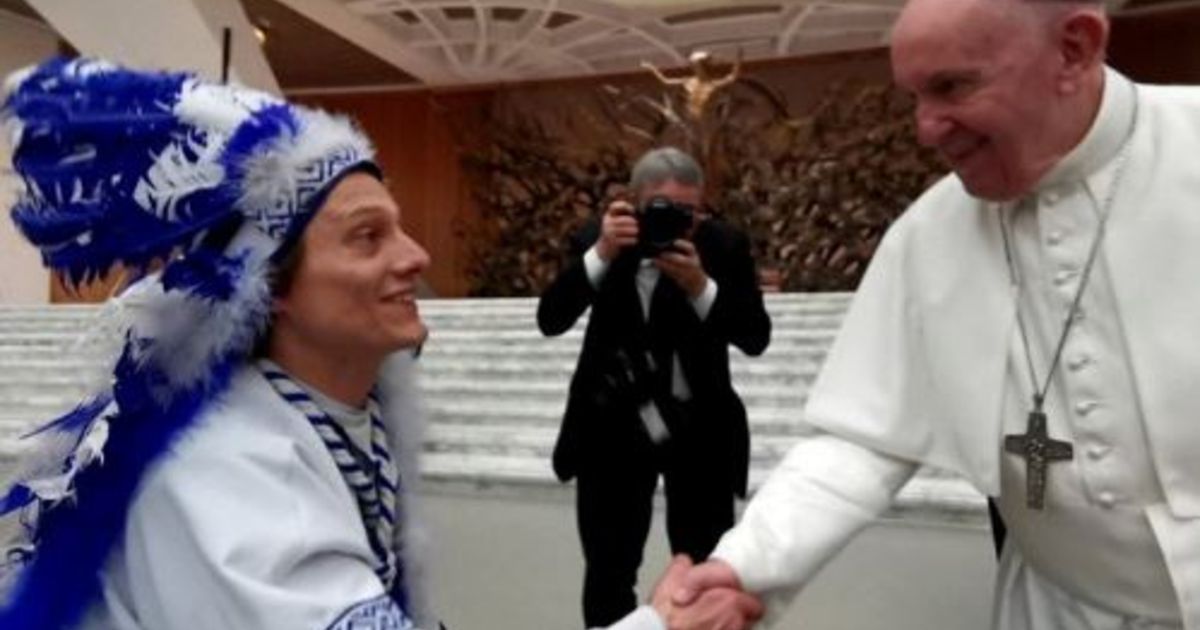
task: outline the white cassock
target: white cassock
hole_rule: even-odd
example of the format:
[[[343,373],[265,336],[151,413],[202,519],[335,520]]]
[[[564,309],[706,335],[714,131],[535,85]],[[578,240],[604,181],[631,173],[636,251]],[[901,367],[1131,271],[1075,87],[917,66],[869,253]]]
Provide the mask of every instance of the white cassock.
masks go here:
[[[1119,628],[1200,628],[1200,278],[1200,88],[1137,86],[1108,69],[1101,111],[1084,141],[1049,173],[1030,196],[1015,203],[993,204],[970,197],[955,176],[946,177],[920,198],[889,230],[862,284],[805,409],[806,419],[825,433],[795,446],[750,503],[741,523],[725,536],[713,554],[731,564],[749,589],[786,595],[807,580],[860,529],[887,508],[894,494],[922,463],[955,471],[998,502],[1011,532],[1000,565],[993,627],[999,630],[1115,630]],[[1033,388],[1017,322],[1017,307],[1029,330],[1033,369],[1044,380],[1113,182],[1117,183],[1102,247],[1047,399],[1049,435],[1075,444],[1073,460],[1050,465],[1044,512],[1025,508],[1025,462],[1003,450],[1004,435],[1024,433]],[[1007,229],[1014,253],[1011,273],[1001,231]]]
[[[206,628],[273,630],[377,629],[400,630],[413,627],[391,601],[373,570],[373,556],[355,499],[324,444],[306,417],[277,393],[259,371],[248,366],[237,373],[228,392],[211,402],[194,428],[184,435],[168,456],[148,472],[133,503],[124,537],[114,550],[102,574],[103,600],[92,607],[82,627],[91,630],[190,630]]]

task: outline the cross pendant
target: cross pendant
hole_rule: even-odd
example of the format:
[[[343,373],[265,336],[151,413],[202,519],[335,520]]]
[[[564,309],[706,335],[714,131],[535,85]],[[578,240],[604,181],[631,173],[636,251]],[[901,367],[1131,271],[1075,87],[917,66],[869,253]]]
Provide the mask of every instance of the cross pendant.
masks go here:
[[[1027,474],[1027,505],[1030,509],[1039,510],[1043,509],[1048,465],[1055,461],[1071,460],[1073,456],[1073,448],[1070,442],[1054,440],[1048,437],[1046,426],[1047,422],[1045,414],[1038,409],[1029,413],[1026,434],[1005,436],[1005,451],[1021,456],[1026,460]]]

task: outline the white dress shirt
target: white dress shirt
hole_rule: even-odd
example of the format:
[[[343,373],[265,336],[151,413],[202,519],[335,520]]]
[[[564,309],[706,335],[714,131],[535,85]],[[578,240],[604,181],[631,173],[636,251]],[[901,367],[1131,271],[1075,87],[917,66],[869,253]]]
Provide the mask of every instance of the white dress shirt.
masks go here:
[[[635,280],[645,322],[649,321],[651,298],[662,273],[653,263],[652,259],[644,259],[639,262],[639,266]],[[609,268],[609,262],[600,257],[594,245],[585,254],[583,259],[589,281],[594,288],[598,288]],[[716,298],[718,290],[717,282],[707,276],[705,287],[700,295],[690,300],[692,305],[701,321],[706,319]],[[678,353],[673,354],[672,378],[672,393],[678,400],[691,400],[691,391],[683,372]]]

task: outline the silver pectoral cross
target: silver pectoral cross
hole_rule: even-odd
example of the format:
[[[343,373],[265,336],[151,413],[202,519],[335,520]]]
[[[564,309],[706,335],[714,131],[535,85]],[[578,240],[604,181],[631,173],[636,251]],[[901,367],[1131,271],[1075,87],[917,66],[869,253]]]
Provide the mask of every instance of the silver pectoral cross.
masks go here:
[[[1026,434],[1011,435],[1005,436],[1005,451],[1021,456],[1026,460],[1027,494],[1027,507],[1036,510],[1043,510],[1048,465],[1055,461],[1071,460],[1073,456],[1073,447],[1070,442],[1054,440],[1048,437],[1046,426],[1047,422],[1045,414],[1038,409],[1029,413]]]

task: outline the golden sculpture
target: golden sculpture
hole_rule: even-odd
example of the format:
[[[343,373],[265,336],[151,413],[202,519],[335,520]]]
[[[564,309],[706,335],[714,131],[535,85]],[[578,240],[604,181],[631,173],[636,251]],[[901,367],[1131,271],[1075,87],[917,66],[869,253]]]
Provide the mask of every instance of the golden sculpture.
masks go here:
[[[693,121],[701,121],[708,103],[712,96],[719,90],[735,82],[739,78],[741,66],[741,57],[740,53],[731,71],[726,76],[717,76],[715,59],[707,52],[700,50],[692,53],[688,58],[694,73],[690,76],[674,78],[668,77],[650,62],[643,61],[641,66],[654,74],[658,80],[667,85],[682,87],[686,94],[686,109]]]

